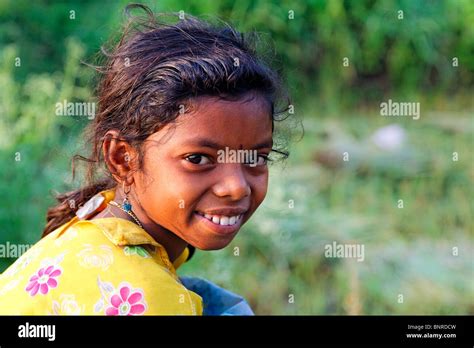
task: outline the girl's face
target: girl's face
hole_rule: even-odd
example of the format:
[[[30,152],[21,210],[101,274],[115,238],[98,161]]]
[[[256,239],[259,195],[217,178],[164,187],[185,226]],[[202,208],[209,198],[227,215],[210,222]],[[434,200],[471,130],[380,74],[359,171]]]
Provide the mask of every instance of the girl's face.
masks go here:
[[[272,149],[272,123],[269,104],[262,96],[256,96],[236,101],[225,101],[211,97],[201,97],[193,105],[192,111],[179,116],[175,123],[168,125],[148,138],[144,145],[144,155],[143,170],[134,173],[134,193],[143,210],[153,222],[169,230],[183,240],[199,249],[206,250],[220,249],[227,246],[265,198],[268,182],[268,171],[266,159]],[[244,160],[256,158],[251,164]]]

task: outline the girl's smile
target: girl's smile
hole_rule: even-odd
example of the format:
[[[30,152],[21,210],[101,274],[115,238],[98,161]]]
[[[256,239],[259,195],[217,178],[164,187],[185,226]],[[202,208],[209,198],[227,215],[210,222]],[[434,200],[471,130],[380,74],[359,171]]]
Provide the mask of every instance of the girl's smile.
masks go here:
[[[243,218],[243,214],[239,214],[230,216],[222,215],[210,214],[206,214],[198,212],[195,212],[197,219],[203,222],[207,228],[209,228],[217,233],[227,234],[231,234],[238,231],[241,225]]]

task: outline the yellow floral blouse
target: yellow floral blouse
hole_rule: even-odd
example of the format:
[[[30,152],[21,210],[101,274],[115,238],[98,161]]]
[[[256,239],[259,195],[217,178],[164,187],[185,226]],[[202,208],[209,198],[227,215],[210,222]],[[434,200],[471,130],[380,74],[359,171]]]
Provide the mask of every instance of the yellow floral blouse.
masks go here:
[[[188,259],[189,253],[188,249],[172,264],[169,259],[166,250],[141,228],[132,222],[118,218],[103,218],[92,220],[82,220],[77,216],[42,239],[24,254],[0,276],[0,315],[202,315],[203,307],[201,297],[183,286],[175,270]],[[105,203],[114,198],[113,190],[100,192],[105,199]]]

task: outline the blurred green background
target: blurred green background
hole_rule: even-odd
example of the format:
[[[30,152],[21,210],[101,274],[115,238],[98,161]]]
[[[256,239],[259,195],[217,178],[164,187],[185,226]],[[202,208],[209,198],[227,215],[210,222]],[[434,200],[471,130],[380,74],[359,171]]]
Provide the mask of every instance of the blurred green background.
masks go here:
[[[182,274],[203,276],[246,297],[258,314],[474,314],[474,272],[473,266],[472,203],[473,172],[474,2],[469,0],[433,1],[316,0],[310,1],[191,1],[161,0],[145,1],[153,10],[179,12],[229,21],[242,31],[254,30],[262,34],[261,54],[276,53],[271,65],[283,69],[283,75],[294,101],[295,113],[305,127],[304,138],[291,143],[289,161],[271,166],[271,181],[266,201],[229,247],[215,252],[197,252],[192,261],[182,267]],[[80,181],[71,183],[70,160],[75,153],[83,153],[81,130],[91,121],[84,117],[55,117],[55,103],[64,101],[94,101],[94,75],[92,69],[81,64],[81,59],[90,63],[101,46],[120,30],[126,1],[50,1],[0,0],[0,243],[35,243],[41,236],[47,208],[54,203],[52,192],[61,192],[80,185]],[[421,118],[380,116],[380,103],[388,100],[421,103]],[[324,257],[324,246],[333,242],[365,245],[365,261]],[[13,263],[14,259],[0,259],[0,272]]]

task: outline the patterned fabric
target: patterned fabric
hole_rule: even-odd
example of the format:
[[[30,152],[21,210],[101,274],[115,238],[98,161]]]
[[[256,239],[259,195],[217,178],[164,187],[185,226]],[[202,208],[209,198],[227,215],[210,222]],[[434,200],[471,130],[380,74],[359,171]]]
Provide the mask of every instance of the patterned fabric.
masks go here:
[[[80,220],[76,217],[41,240],[24,254],[0,276],[0,314],[19,315],[203,315],[202,297],[184,287],[175,271],[188,257],[188,249],[172,264],[169,259],[165,249],[141,228],[132,222],[118,218],[104,218],[92,220]],[[108,199],[114,199],[107,190]]]

